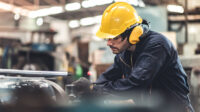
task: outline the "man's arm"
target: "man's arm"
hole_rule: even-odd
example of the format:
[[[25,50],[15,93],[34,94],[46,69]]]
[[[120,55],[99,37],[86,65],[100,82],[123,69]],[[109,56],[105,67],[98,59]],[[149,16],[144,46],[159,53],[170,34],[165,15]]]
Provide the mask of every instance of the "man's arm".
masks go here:
[[[155,76],[155,74],[157,74],[161,68],[163,66],[167,56],[167,53],[161,44],[157,43],[158,44],[152,44],[145,47],[144,51],[140,55],[136,61],[136,62],[133,68],[132,69],[131,74],[126,78],[114,80],[106,80],[103,87],[104,90],[116,92],[132,90],[142,87],[148,87],[154,78]]]
[[[105,72],[100,75],[96,82],[97,85],[103,85],[110,81],[116,81],[118,79],[122,78],[123,73],[122,72],[121,68],[119,64],[119,60],[116,60],[119,58],[115,57],[114,64],[109,67]]]

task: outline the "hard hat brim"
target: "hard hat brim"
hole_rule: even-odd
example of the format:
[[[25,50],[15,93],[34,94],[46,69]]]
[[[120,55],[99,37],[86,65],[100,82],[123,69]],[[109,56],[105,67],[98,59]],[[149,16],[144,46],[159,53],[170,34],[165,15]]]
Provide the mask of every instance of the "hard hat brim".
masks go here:
[[[116,37],[117,36],[119,35],[114,35],[107,33],[101,32],[99,29],[96,34],[96,36],[102,39],[112,39]]]

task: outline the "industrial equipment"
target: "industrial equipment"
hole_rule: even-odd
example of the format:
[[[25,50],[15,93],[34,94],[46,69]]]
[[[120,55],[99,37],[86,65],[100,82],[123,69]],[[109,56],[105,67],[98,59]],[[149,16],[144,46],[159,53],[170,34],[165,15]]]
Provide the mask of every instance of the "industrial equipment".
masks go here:
[[[67,76],[68,74],[67,72],[37,71],[25,70],[5,69],[0,69],[0,107],[3,107],[4,112],[5,111],[9,111],[7,112],[13,111],[12,109],[17,112],[30,111],[25,109],[40,109],[37,111],[44,111],[41,109],[46,109],[45,107],[61,106],[66,105],[68,101],[66,93],[63,88],[62,88],[57,84],[49,80],[46,80],[50,77],[61,76]],[[0,108],[1,111],[2,109],[3,108]]]
[[[19,48],[18,54],[18,58],[19,60],[15,63],[12,64],[17,64],[17,69],[37,70],[48,70],[52,71],[55,70],[54,66],[55,62],[55,58],[52,54],[52,52],[55,52],[56,44],[55,46],[54,39],[54,35],[58,32],[56,32],[52,30],[47,30],[41,31],[42,30],[31,31],[31,40],[29,43],[22,46],[20,50]]]
[[[55,51],[57,46],[54,42],[54,35],[58,32],[56,32],[52,30],[38,30],[34,31],[31,31],[31,33],[30,42],[26,43],[22,43],[20,39],[20,38],[1,37],[0,44],[1,49],[2,47],[1,65],[1,68],[12,68],[17,69],[36,70],[48,70],[52,71],[55,70],[55,63],[56,57],[52,55]]]

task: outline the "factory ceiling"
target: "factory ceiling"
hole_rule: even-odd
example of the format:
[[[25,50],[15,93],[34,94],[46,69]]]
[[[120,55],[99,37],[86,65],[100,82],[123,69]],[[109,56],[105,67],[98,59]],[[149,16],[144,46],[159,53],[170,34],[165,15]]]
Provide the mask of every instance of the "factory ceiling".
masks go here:
[[[49,8],[55,6],[61,6],[65,7],[66,4],[71,3],[77,2],[81,3],[87,0],[0,0],[0,3],[4,3],[24,9],[31,11],[35,11],[40,9]],[[79,10],[69,11],[66,10],[62,12],[56,14],[52,14],[51,16],[59,19],[68,20],[78,19],[86,17],[94,16],[102,14],[103,10],[110,4],[107,4],[103,5],[99,5],[94,7],[84,8],[80,8]],[[137,0],[140,1],[144,1],[142,2],[146,5],[159,5],[176,4],[180,4],[184,3],[185,0]],[[5,10],[0,10],[0,12],[5,12]],[[99,0],[95,0],[97,1],[99,1]],[[0,5],[1,8],[1,4]]]

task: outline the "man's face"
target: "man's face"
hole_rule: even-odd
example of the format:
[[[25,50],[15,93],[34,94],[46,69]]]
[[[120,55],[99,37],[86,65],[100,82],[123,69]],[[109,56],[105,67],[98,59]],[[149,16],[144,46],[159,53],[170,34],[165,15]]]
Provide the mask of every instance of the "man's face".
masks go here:
[[[130,45],[127,40],[127,39],[126,37],[123,41],[121,36],[118,36],[113,39],[108,39],[107,42],[107,47],[108,45],[111,49],[113,53],[113,54],[117,54],[120,53],[128,48]]]

